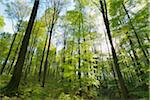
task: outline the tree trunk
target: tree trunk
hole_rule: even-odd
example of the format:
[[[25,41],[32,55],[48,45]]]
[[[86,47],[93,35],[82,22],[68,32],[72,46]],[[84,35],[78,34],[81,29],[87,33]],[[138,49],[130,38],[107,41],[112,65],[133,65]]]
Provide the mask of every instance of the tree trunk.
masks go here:
[[[17,90],[20,82],[22,73],[23,65],[24,63],[27,50],[27,48],[28,46],[31,33],[35,18],[36,18],[38,8],[39,4],[39,0],[35,0],[34,4],[30,18],[25,34],[25,35],[23,39],[19,54],[16,64],[14,68],[13,74],[11,79],[7,86],[5,87],[3,92],[7,93],[12,92],[15,90]]]
[[[0,76],[2,74],[4,70],[8,60],[10,56],[11,52],[13,48],[13,46],[17,36],[17,33],[16,34],[15,32],[14,37],[11,44],[9,51],[4,63],[3,64],[2,69],[1,67]],[[22,22],[22,20],[18,22],[20,23],[17,25],[17,32],[19,32],[20,31],[20,27]]]
[[[1,67],[0,76],[2,74],[4,70],[8,60],[12,50],[15,40],[17,36],[17,32],[16,34],[15,32],[13,40],[10,47],[9,51],[4,63],[3,64],[2,69]]]
[[[44,58],[46,47],[48,38],[48,34],[47,34],[44,47],[42,54],[42,58],[40,63],[40,67],[38,75],[38,79],[40,82],[41,77],[42,67]]]
[[[140,48],[143,53],[143,55],[144,55],[147,62],[147,64],[149,64],[149,60],[143,47],[140,40],[138,35],[134,27],[128,12],[123,2],[122,5],[129,20],[129,22],[131,26],[131,28],[132,28],[135,35]]]
[[[103,17],[103,18],[107,32],[107,33],[111,47],[111,50],[114,62],[116,72],[118,77],[118,81],[120,85],[123,97],[123,99],[127,100],[126,99],[128,98],[127,86],[126,88],[122,75],[120,71],[120,69],[117,56],[116,53],[112,40],[111,32],[110,31],[108,18],[107,13],[107,7],[105,2],[104,1],[105,4],[103,5],[103,2],[100,0],[101,10]]]
[[[29,58],[26,58],[29,60],[25,63],[27,63],[26,66],[27,70],[25,72],[24,80],[26,80],[26,79],[30,73],[30,71],[32,63],[33,55],[34,57],[35,48],[37,44],[36,42],[37,40],[38,33],[40,28],[37,29],[39,30],[35,31],[37,32],[33,31],[33,34],[35,34],[35,37],[34,35],[31,43],[31,50],[29,54]],[[35,30],[36,24],[34,28],[33,30]],[[31,53],[31,57],[30,55]],[[34,46],[35,46],[35,47],[34,48]],[[26,75],[26,73],[27,73],[27,74]]]
[[[19,43],[16,50],[15,51],[15,55],[13,57],[11,64],[8,69],[8,75],[10,73],[13,66],[18,53],[18,48],[19,50],[20,43]],[[20,42],[21,42],[21,41],[20,40]]]
[[[138,62],[138,57],[136,51],[134,49],[133,43],[127,31],[126,35],[129,41],[129,43],[131,47],[131,49],[133,53],[137,67],[138,68],[134,68],[137,70],[135,70],[138,77],[140,77],[144,72],[141,71],[140,67],[141,65],[139,61]]]
[[[51,25],[50,33],[49,34],[50,34],[50,37],[49,37],[49,42],[48,42],[48,50],[47,50],[46,59],[44,65],[43,81],[42,81],[42,87],[44,87],[45,84],[45,79],[46,79],[47,65],[48,65],[48,56],[49,56],[50,46],[51,45],[51,37],[52,37],[53,28],[54,28],[54,20],[55,18],[54,17],[55,17],[55,14],[53,15],[53,19],[52,19],[52,25]],[[55,12],[54,12],[55,13]]]
[[[116,78],[116,74],[114,68],[113,62],[111,60],[112,57],[111,56],[108,43],[107,39],[107,35],[105,31],[104,34],[105,32],[105,39],[107,47],[108,55],[109,55],[108,60],[108,64],[110,65],[112,72],[115,83],[118,90],[119,97],[121,97],[121,93],[119,89],[119,85]],[[110,58],[110,62],[109,60]]]
[[[62,59],[62,63],[65,64],[66,63],[65,58],[66,60],[65,56],[66,44],[66,36],[64,32],[64,43],[63,52]],[[62,80],[63,80],[64,68],[62,68]]]

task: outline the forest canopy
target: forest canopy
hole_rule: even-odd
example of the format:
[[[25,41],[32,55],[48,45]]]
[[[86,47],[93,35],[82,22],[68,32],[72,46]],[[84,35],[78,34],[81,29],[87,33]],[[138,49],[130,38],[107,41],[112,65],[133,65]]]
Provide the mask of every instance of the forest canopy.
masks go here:
[[[149,9],[150,5],[148,0],[6,0],[0,0],[0,100],[33,100],[100,100],[149,100],[149,50],[150,44]]]

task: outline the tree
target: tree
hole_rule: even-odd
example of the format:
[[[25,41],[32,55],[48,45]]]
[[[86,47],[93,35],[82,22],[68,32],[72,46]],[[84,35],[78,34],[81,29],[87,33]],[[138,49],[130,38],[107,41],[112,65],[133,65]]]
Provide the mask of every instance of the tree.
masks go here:
[[[15,1],[17,2],[13,2],[6,4],[6,8],[5,12],[7,13],[8,18],[9,18],[17,22],[16,28],[14,25],[14,32],[15,30],[14,37],[10,46],[10,48],[6,58],[0,71],[0,75],[2,74],[8,61],[12,51],[15,41],[17,37],[17,35],[21,30],[23,22],[25,19],[26,18],[28,17],[30,10],[29,6],[27,5],[28,4],[24,5],[25,3],[22,1]],[[18,46],[19,48],[19,45]],[[17,50],[16,51],[17,53]]]
[[[28,17],[23,20],[20,30],[17,34],[16,38],[4,71],[0,78],[0,88],[6,85],[0,92],[0,98],[5,99],[36,99],[40,98],[45,99],[56,99],[61,100],[65,99],[69,100],[74,99],[85,100],[126,99],[148,99],[149,71],[147,62],[140,46],[137,40],[137,38],[133,29],[134,28],[143,49],[148,57],[149,53],[148,51],[149,45],[149,22],[149,4],[147,4],[147,0],[78,0],[42,0],[38,9],[36,2],[33,8],[41,11],[36,16],[37,10],[32,10],[30,19],[28,22]],[[0,35],[0,66],[2,69],[2,64],[4,63],[10,48],[11,41],[13,40],[15,34],[3,32]],[[13,16],[21,15],[25,12],[19,4],[20,10],[15,8],[15,10],[24,12],[17,13],[13,13],[13,9],[10,9],[10,17]],[[16,21],[15,26],[19,25],[18,18],[13,17]],[[10,3],[11,0],[2,0],[6,3]],[[26,2],[32,1],[34,0],[26,0]],[[25,3],[21,6],[27,5]],[[94,8],[98,6],[98,9]],[[19,90],[16,94],[17,89]],[[124,3],[124,6],[121,4]]]
[[[124,7],[125,13],[126,13],[129,20],[129,22],[134,33],[140,48],[143,53],[143,55],[144,55],[147,62],[149,65],[149,60],[145,51],[142,45],[138,35],[135,28],[132,23],[132,21],[128,12],[124,4],[125,3],[122,3],[123,9]]]
[[[117,56],[112,40],[111,31],[110,30],[108,17],[107,13],[108,15],[107,10],[106,1],[104,0],[102,3],[102,0],[98,1],[100,2],[101,10],[103,17],[103,18],[107,32],[107,33],[111,47],[111,50],[114,62],[116,72],[118,76],[118,80],[120,85],[124,100],[125,99],[129,98],[128,97],[127,87],[126,87],[122,76],[120,70]]]
[[[4,26],[5,25],[4,20],[2,16],[0,16],[0,28]]]
[[[28,45],[31,33],[35,18],[36,18],[36,16],[39,4],[39,0],[35,0],[34,4],[30,18],[25,34],[24,38],[23,39],[19,54],[16,64],[14,68],[13,75],[10,81],[7,86],[3,89],[3,93],[4,92],[8,93],[13,91],[17,89],[19,85],[21,78],[23,65],[24,63],[25,57],[27,50]]]
[[[58,1],[52,1],[51,3],[52,3],[52,9],[47,9],[47,10],[50,10],[50,11],[47,12],[51,12],[51,10],[52,10],[52,19],[50,21],[51,21],[50,25],[49,25],[50,27],[48,27],[49,39],[48,39],[48,48],[47,48],[46,58],[44,63],[44,73],[43,73],[42,87],[44,87],[45,84],[45,78],[46,78],[47,67],[48,67],[48,58],[49,58],[50,46],[51,46],[51,38],[52,38],[52,33],[53,33],[54,26],[56,24],[56,21],[57,21],[61,9],[61,1],[58,0]]]

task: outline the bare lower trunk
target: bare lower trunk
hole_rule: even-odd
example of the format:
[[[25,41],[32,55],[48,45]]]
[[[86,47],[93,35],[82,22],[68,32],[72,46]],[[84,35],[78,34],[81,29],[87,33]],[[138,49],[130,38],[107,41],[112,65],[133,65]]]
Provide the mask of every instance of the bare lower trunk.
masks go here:
[[[48,60],[50,48],[51,43],[51,39],[54,26],[54,15],[53,17],[52,26],[51,27],[49,35],[50,34],[48,45],[48,48],[46,56],[46,59],[44,65],[44,70],[42,83],[42,87],[44,87],[45,83],[46,76],[47,70]]]

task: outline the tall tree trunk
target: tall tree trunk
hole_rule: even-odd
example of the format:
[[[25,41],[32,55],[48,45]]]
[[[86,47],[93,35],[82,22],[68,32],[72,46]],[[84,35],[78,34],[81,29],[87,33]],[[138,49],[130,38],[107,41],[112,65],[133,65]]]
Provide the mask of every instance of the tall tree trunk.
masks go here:
[[[123,59],[126,61],[122,62],[123,67],[124,66],[127,67],[127,70],[130,66],[126,60],[124,59],[126,59],[126,56],[122,55],[121,50],[125,48],[122,48],[122,44],[119,49],[118,54],[120,55],[119,58],[122,59]],[[128,76],[126,77],[123,78],[129,83],[130,81],[131,83],[131,77],[133,76],[132,73],[133,72],[128,71],[126,72],[124,72],[124,76]]]
[[[16,57],[18,54],[18,50],[21,43],[20,44],[21,40],[18,45],[16,50],[15,51],[15,55],[13,57],[11,64],[8,69],[8,75],[10,73],[15,61]]]
[[[13,68],[16,58],[17,57],[19,52],[19,48],[21,44],[21,42],[23,38],[23,34],[22,34],[18,44],[16,49],[15,52],[14,56],[13,56],[11,64],[8,69],[8,75],[10,73],[12,68]]]
[[[32,63],[32,61],[34,54],[36,48],[35,48],[37,44],[36,41],[37,43],[37,38],[39,31],[40,28],[37,29],[39,30],[35,31],[37,32],[33,31],[33,34],[35,34],[35,37],[34,35],[31,43],[31,53],[30,51],[31,57],[30,54],[28,59],[27,57],[28,60],[26,68],[27,68],[27,73],[29,73],[24,75],[28,75],[24,77],[26,78],[24,78],[25,80],[28,76],[30,72],[31,67]],[[35,24],[34,31],[36,27],[36,26]],[[25,71],[25,73],[26,73],[26,72]]]
[[[120,69],[117,56],[116,53],[112,40],[111,32],[110,31],[108,18],[107,13],[107,8],[105,0],[104,1],[104,5],[102,1],[103,0],[100,0],[101,11],[103,16],[103,18],[107,32],[107,33],[111,47],[111,50],[114,62],[116,72],[118,77],[118,81],[120,85],[123,97],[123,99],[127,100],[126,99],[128,98],[128,94],[127,87],[125,85],[122,75],[120,71]]]
[[[119,97],[121,97],[121,93],[119,89],[119,85],[116,78],[117,77],[115,71],[113,63],[111,59],[112,58],[110,52],[109,46],[108,43],[106,31],[105,33],[104,31],[105,35],[105,39],[107,47],[108,55],[108,62],[111,68],[113,76],[116,86],[118,90]],[[109,60],[110,58],[110,62]]]
[[[12,50],[15,40],[17,36],[17,32],[16,34],[15,32],[13,40],[10,47],[9,51],[4,63],[3,64],[2,69],[1,67],[0,76],[2,74],[4,70],[8,60]]]
[[[38,75],[38,79],[40,82],[41,77],[42,67],[44,59],[45,52],[47,43],[48,37],[48,33],[45,40],[45,42],[44,49],[43,49],[41,62],[40,63],[40,67]]]
[[[14,68],[13,74],[11,79],[7,86],[2,91],[6,93],[12,92],[13,90],[17,90],[20,82],[22,73],[23,65],[24,63],[27,50],[27,49],[29,42],[30,37],[34,22],[34,21],[36,17],[39,4],[39,1],[41,0],[35,0],[34,4],[30,18],[25,34],[24,38],[23,39],[19,54],[16,64]]]
[[[133,25],[132,21],[128,12],[123,2],[122,5],[127,16],[129,20],[129,22],[133,31],[135,35],[140,48],[143,53],[143,55],[144,55],[147,62],[147,64],[149,64],[149,60],[143,47],[140,40],[138,35]]]
[[[48,48],[45,61],[44,66],[44,70],[42,83],[42,87],[44,87],[45,83],[46,75],[48,62],[49,53],[50,49],[51,41],[52,34],[55,23],[54,20],[55,20],[54,16],[55,18],[55,14],[53,14],[52,24],[50,30],[49,35],[50,35],[48,44]],[[55,10],[54,13],[56,13]]]
[[[13,46],[17,36],[17,32],[21,31],[20,30],[20,28],[22,21],[23,20],[19,21],[19,24],[17,26],[17,31],[14,35],[14,37],[10,46],[10,48],[6,58],[1,69],[0,74],[1,75],[2,74],[4,70],[8,60],[10,56],[11,52],[13,48]]]
[[[15,40],[17,36],[17,32],[16,34],[15,32],[14,37],[12,42],[8,53],[4,63],[3,64],[3,65],[0,71],[0,76],[2,74],[4,70],[8,60],[12,50]]]
[[[129,43],[131,47],[131,49],[133,53],[137,67],[138,68],[134,68],[137,70],[135,70],[138,77],[140,77],[144,72],[141,71],[140,67],[141,65],[139,61],[137,60],[139,60],[136,52],[134,49],[133,43],[130,37],[128,32],[126,32],[126,35],[129,41]]]
[[[65,64],[66,63],[65,58],[66,60],[65,56],[66,44],[66,36],[64,32],[64,43],[63,52],[62,59],[62,63]],[[63,67],[62,70],[62,78],[63,80],[64,69]]]
[[[80,44],[81,40],[81,37],[80,39],[81,33],[80,35],[81,29],[81,24],[79,20],[79,30],[77,31],[79,31],[78,35],[79,33],[78,44],[78,57],[79,55],[78,60],[78,72],[79,86],[80,87],[79,94],[80,98],[82,96],[81,87],[81,57],[80,59],[81,51],[81,46],[80,48],[81,42]],[[80,21],[80,17],[81,17],[80,15],[79,19]]]
[[[79,96],[82,96],[81,89],[81,61],[80,54],[81,56],[80,45],[80,39],[78,39],[78,56],[79,54],[78,63],[78,67],[79,71],[78,72],[79,84],[80,87]],[[80,37],[79,36],[79,38],[80,38]]]

